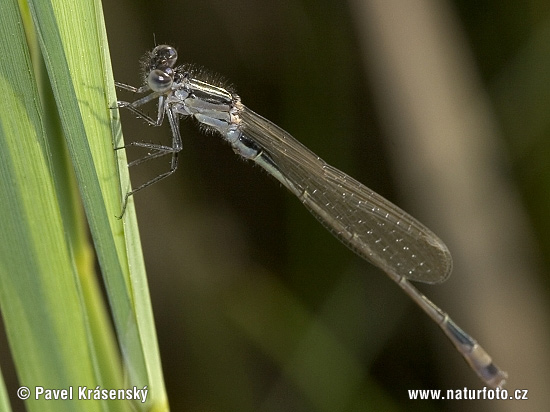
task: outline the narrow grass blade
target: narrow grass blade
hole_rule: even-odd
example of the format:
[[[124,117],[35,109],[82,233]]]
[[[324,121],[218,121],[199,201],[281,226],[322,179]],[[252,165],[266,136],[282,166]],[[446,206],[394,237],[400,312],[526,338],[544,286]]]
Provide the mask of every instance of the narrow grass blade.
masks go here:
[[[121,189],[118,182],[113,149],[113,131],[117,132],[119,126],[111,123],[113,112],[110,108],[115,105],[114,91],[105,31],[100,3],[96,1],[42,1],[30,1],[31,10],[57,105],[71,160],[74,169],[97,255],[104,278],[120,345],[130,385],[149,388],[149,399],[148,408],[156,407],[163,408],[166,401],[154,326],[150,305],[143,261],[140,251],[137,224],[130,217],[125,221],[126,227],[116,217],[120,208]],[[124,230],[131,232],[135,237],[126,244]]]
[[[0,306],[21,385],[29,386],[34,397],[34,387],[66,388],[86,385],[93,389],[119,389],[135,386],[148,389],[147,403],[133,402],[133,410],[168,410],[137,227],[133,209],[129,209],[125,227],[115,216],[120,208],[121,191],[112,143],[120,128],[113,119],[114,91],[100,1],[31,1],[32,23],[26,16],[24,3],[18,9],[16,0],[5,0],[0,15],[0,51],[5,58],[0,61],[0,85],[4,93],[0,105],[0,223],[3,235],[0,241]],[[82,204],[106,285],[123,361],[118,360],[107,311],[95,280],[93,256],[88,242]],[[28,400],[28,410],[45,411],[81,410],[82,405],[69,400],[49,402]],[[128,410],[129,403],[100,400],[86,403],[86,410],[118,411]],[[34,43],[33,27],[36,31],[47,74],[41,70],[40,55]],[[124,237],[125,231],[133,236],[129,241]],[[48,96],[50,88],[55,99]],[[27,27],[26,37],[21,27]]]
[[[0,61],[0,86],[4,92],[0,104],[0,221],[2,236],[0,243],[0,306],[18,375],[20,384],[29,387],[31,396],[27,402],[28,409],[35,411],[71,411],[78,408],[76,401],[52,401],[36,400],[37,387],[66,388],[77,385],[92,385],[96,382],[104,382],[95,364],[97,354],[90,340],[88,317],[83,302],[75,264],[60,210],[51,164],[52,160],[48,148],[46,129],[43,121],[44,113],[34,77],[20,13],[15,0],[3,1],[0,22],[0,52],[5,58]],[[101,401],[88,406],[90,411],[106,410],[107,402]]]

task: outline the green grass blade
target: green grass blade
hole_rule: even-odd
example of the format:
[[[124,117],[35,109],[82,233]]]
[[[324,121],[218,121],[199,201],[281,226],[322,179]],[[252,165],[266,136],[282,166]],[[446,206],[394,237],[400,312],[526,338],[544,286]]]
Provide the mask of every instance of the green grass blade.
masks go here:
[[[11,408],[7,391],[3,377],[1,373],[0,374],[0,411],[5,412],[11,412]]]
[[[125,228],[115,216],[120,209],[120,190],[117,177],[111,136],[116,127],[111,125],[112,112],[109,108],[115,105],[113,84],[108,57],[105,30],[99,2],[79,1],[75,2],[59,1],[54,2],[32,1],[30,4],[57,104],[71,159],[74,168],[96,251],[104,277],[120,344],[127,369],[130,384],[141,387],[148,386],[150,401],[147,407],[163,408],[166,402],[154,327],[143,263],[138,240],[132,240],[127,248],[123,235],[124,229],[137,235],[137,225],[130,209]],[[135,264],[130,277],[127,253],[130,254],[130,264]]]
[[[2,233],[0,244],[0,305],[12,353],[17,369],[20,383],[31,388],[31,399],[27,401],[27,409],[35,411],[71,411],[77,407],[74,401],[60,401],[48,402],[33,399],[35,387],[68,388],[77,384],[92,385],[98,381],[97,370],[94,364],[95,350],[90,344],[87,315],[84,308],[75,265],[64,227],[53,177],[45,127],[42,120],[44,115],[31,64],[20,14],[15,0],[3,1],[0,21],[0,52],[5,57],[0,63],[0,86],[4,92],[0,104],[0,218]],[[96,402],[89,410],[103,410],[102,402]]]
[[[0,86],[5,93],[0,104],[0,216],[3,237],[0,241],[0,304],[20,382],[32,388],[37,385],[54,388],[84,385],[103,388],[148,387],[147,403],[133,403],[138,410],[167,410],[167,403],[137,226],[132,206],[128,209],[125,225],[114,217],[120,209],[120,193],[129,187],[124,158],[120,160],[126,181],[120,189],[112,143],[120,128],[109,108],[115,104],[113,83],[100,1],[30,1],[30,8],[48,75],[42,73],[32,28],[21,4],[27,35],[22,30],[23,23],[15,0],[3,1],[0,19],[0,52],[9,57],[0,61]],[[106,310],[96,283],[92,257],[86,234],[86,224],[81,209],[80,196],[82,201],[104,278],[124,364],[119,361]],[[53,402],[27,401],[29,410],[76,410],[82,407],[66,401]],[[86,410],[127,410],[128,403],[106,401],[86,402]],[[29,55],[36,64],[33,71]],[[123,373],[128,377],[125,383],[121,378]],[[127,241],[125,232],[133,235]]]

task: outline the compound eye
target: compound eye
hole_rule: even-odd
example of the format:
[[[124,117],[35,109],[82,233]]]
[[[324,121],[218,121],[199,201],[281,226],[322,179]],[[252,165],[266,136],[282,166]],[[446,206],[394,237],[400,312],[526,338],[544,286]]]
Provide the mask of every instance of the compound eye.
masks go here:
[[[152,70],[149,74],[147,80],[149,87],[155,92],[165,92],[169,90],[173,82],[173,70],[168,67],[164,67],[166,68]]]
[[[152,52],[154,56],[154,59],[156,63],[157,67],[160,66],[173,67],[177,60],[177,52],[172,46],[166,45],[159,45],[154,48]]]

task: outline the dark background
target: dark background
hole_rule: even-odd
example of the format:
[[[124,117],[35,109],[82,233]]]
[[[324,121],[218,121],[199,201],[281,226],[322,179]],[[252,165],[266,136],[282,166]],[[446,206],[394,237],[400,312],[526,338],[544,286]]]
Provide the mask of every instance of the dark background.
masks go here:
[[[530,401],[408,401],[407,389],[483,388],[481,383],[442,334],[381,271],[364,262],[332,238],[288,192],[258,168],[240,160],[219,137],[201,134],[192,120],[183,122],[184,147],[177,175],[135,196],[171,410],[220,411],[480,410],[537,410],[549,400],[543,390],[548,380],[548,307],[550,171],[549,152],[550,100],[549,7],[546,2],[481,1],[417,2],[404,11],[400,2],[354,2],[306,0],[268,1],[202,1],[167,2],[121,1],[104,4],[115,78],[120,82],[140,83],[138,59],[156,44],[167,43],[178,48],[180,62],[193,62],[226,77],[248,107],[277,123],[326,160],[414,214],[447,242],[455,258],[455,272],[446,284],[420,288],[478,340],[510,375],[508,390],[529,389]],[[440,57],[444,63],[443,73],[464,82],[475,99],[448,97],[458,110],[469,110],[475,100],[474,116],[482,125],[474,138],[469,132],[472,123],[439,125],[445,132],[425,144],[435,152],[435,164],[424,158],[425,146],[418,146],[402,131],[425,100],[412,98],[411,114],[402,108],[392,112],[401,89],[393,73],[409,73],[409,67],[393,67],[380,50],[391,46],[378,36],[379,22],[386,22],[390,34],[403,30],[402,18],[411,25],[402,42],[413,57],[419,53],[407,40],[425,28],[413,10],[425,8],[438,28],[449,56],[426,56],[426,71]],[[125,139],[168,143],[169,128],[153,129],[126,112],[123,117]],[[134,186],[167,169],[167,159],[131,170]],[[438,161],[438,149],[463,147],[450,162]],[[478,200],[467,189],[491,181]],[[440,92],[437,80],[425,88],[427,99]],[[464,194],[457,203],[451,196],[465,186]],[[417,169],[429,178],[414,181]],[[482,152],[479,168],[469,165]],[[365,3],[366,15],[356,6]],[[455,175],[457,187],[449,185]],[[438,176],[451,176],[441,183]]]
[[[455,272],[446,284],[419,287],[479,341],[510,376],[508,390],[528,389],[530,401],[409,401],[407,389],[475,389],[484,387],[440,331],[384,274],[343,247],[288,192],[258,168],[240,160],[218,136],[201,134],[193,121],[182,122],[184,144],[178,174],[138,194],[135,198],[168,394],[172,411],[197,411],[542,410],[548,403],[549,340],[548,307],[550,172],[550,5],[543,1],[520,2],[505,0],[415,2],[287,0],[283,1],[175,1],[155,2],[122,0],[103,4],[116,80],[139,85],[139,58],[156,44],[167,43],[178,48],[180,62],[193,62],[227,78],[247,106],[275,122],[326,160],[410,212],[444,239],[454,256]],[[169,126],[154,130],[125,112],[122,117],[126,141],[169,142]],[[440,75],[425,87],[417,83],[424,69],[388,57],[391,48],[413,60],[424,59],[426,73],[440,66]],[[132,168],[132,181],[136,186],[168,168],[165,159]],[[422,37],[429,27],[419,16],[427,15],[439,34]],[[443,117],[445,106],[455,107],[456,118]],[[454,85],[459,93],[449,96],[441,84]],[[130,158],[144,154],[133,148]],[[121,98],[132,99],[131,94],[118,93]],[[401,42],[389,37],[403,35]]]

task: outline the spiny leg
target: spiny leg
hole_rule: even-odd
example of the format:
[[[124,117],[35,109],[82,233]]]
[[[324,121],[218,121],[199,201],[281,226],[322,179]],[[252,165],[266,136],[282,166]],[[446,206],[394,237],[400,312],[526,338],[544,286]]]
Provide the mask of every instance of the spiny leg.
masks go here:
[[[115,86],[118,88],[132,92],[137,93],[143,93],[149,91],[150,89],[148,85],[140,86],[142,87],[137,87],[115,81]]]
[[[132,142],[122,146],[114,149],[117,150],[125,149],[132,146],[148,148],[155,151],[146,155],[138,159],[129,162],[127,166],[130,167],[138,165],[146,162],[166,155],[174,152],[174,148],[167,146],[154,144],[150,143],[140,142]]]
[[[148,102],[157,97],[154,92],[153,94],[147,96],[134,102],[117,101],[117,108],[126,108],[136,115],[139,118],[143,119],[149,124],[156,127],[162,125],[164,118],[164,114],[166,110],[164,106],[164,96],[158,96],[158,110],[157,119],[155,120],[145,113],[137,108],[138,107]]]
[[[159,175],[136,188],[126,193],[125,197],[124,197],[122,210],[120,216],[117,216],[118,219],[121,219],[124,215],[127,205],[129,197],[133,195],[139,191],[171,175],[176,171],[178,162],[178,151],[172,151],[172,158],[170,170],[166,172]]]
[[[170,153],[164,150],[159,150],[157,151],[149,154],[141,158],[132,161],[128,163],[128,167],[136,166],[146,162],[166,155]]]
[[[144,157],[129,163],[128,167],[143,163],[147,161],[172,152],[171,166],[169,171],[159,175],[127,193],[123,200],[123,205],[121,214],[118,218],[122,218],[126,209],[129,197],[141,190],[171,175],[176,171],[178,162],[178,154],[182,149],[182,144],[177,115],[172,111],[170,106],[165,107],[164,102],[164,96],[159,96],[158,108],[158,116],[156,121],[135,107],[136,103],[119,102],[120,107],[125,107],[154,126],[160,126],[164,118],[165,112],[167,112],[170,125],[173,133],[172,146],[168,146],[142,142],[132,142],[122,147],[114,149],[116,150],[130,146],[143,147],[157,151]],[[145,98],[137,101],[139,106],[144,103]]]

